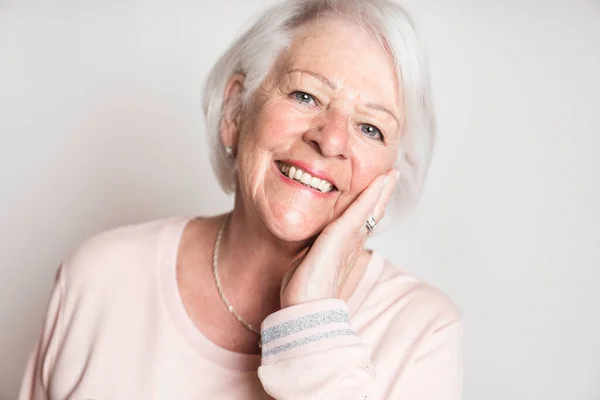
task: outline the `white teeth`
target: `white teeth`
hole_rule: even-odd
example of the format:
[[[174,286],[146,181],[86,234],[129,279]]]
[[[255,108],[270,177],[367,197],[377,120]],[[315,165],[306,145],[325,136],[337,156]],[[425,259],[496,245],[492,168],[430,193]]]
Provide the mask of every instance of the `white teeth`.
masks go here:
[[[310,184],[311,180],[311,175],[305,172],[301,177],[300,181],[305,184]]]
[[[332,184],[324,180],[314,177],[298,168],[283,163],[279,163],[279,168],[282,173],[290,178],[300,182],[304,184],[320,191],[324,193],[330,192],[333,188]]]
[[[321,179],[314,177],[313,176],[310,182],[310,185],[314,188],[319,189],[319,186],[321,182]]]
[[[320,191],[325,192],[326,192],[326,191],[328,184],[326,181],[321,181],[321,182],[318,188],[319,188]]]

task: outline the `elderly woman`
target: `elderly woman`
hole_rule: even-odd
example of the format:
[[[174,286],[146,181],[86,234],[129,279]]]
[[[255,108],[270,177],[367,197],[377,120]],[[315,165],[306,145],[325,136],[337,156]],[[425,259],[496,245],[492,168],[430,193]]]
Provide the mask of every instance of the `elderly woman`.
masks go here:
[[[28,365],[20,399],[358,399],[451,400],[461,396],[460,318],[451,301],[440,291],[389,265],[379,254],[363,249],[366,238],[382,218],[389,200],[404,212],[418,193],[431,153],[434,127],[426,64],[410,20],[399,6],[387,0],[292,0],[272,8],[221,57],[208,77],[204,104],[208,131],[213,145],[213,166],[224,189],[236,194],[233,211],[217,217],[175,218],[112,230],[88,240],[61,265],[42,334]]]

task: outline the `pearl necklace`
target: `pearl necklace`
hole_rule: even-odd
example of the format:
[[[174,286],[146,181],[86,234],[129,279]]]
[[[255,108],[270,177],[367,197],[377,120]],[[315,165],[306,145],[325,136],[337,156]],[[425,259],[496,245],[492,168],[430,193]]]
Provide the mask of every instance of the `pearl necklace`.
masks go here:
[[[246,329],[260,337],[261,335],[259,331],[255,329],[252,325],[246,322],[237,312],[231,304],[230,304],[223,291],[218,273],[218,256],[220,244],[221,239],[225,228],[229,220],[230,216],[229,214],[224,220],[218,232],[214,248],[213,255],[213,273],[215,280],[216,285],[220,296],[223,302],[227,307],[227,308]],[[260,348],[260,341],[259,346]]]

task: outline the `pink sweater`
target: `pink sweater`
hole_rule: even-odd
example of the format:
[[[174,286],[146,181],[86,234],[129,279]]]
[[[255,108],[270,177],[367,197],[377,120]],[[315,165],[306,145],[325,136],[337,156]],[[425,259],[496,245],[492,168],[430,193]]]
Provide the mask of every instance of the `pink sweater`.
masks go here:
[[[78,400],[141,399],[269,399],[342,399],[456,400],[461,396],[461,321],[453,303],[440,291],[389,265],[375,251],[359,284],[347,303],[337,299],[327,299],[286,308],[269,316],[262,324],[263,356],[235,353],[216,346],[201,334],[187,315],[177,290],[175,264],[178,243],[188,219],[174,218],[109,231],[87,241],[59,268],[42,333],[28,364],[22,385],[20,399],[74,399]]]

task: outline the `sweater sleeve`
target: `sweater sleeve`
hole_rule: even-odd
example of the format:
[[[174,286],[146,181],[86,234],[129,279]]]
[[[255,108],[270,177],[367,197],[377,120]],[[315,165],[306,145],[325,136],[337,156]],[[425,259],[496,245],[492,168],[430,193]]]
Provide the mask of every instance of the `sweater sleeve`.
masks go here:
[[[41,334],[31,354],[27,364],[20,391],[19,400],[43,400],[51,398],[48,392],[48,383],[54,367],[55,358],[59,344],[60,332],[60,324],[61,310],[64,298],[63,289],[63,269],[61,265],[57,273],[55,282],[49,302],[45,320]]]
[[[370,358],[371,349],[361,342],[350,326],[347,306],[343,301],[336,299],[326,299],[298,305],[281,310],[269,316],[262,324],[262,360],[258,372],[265,391],[276,400],[300,399],[331,400],[397,399],[404,400],[459,400],[462,382],[461,335],[460,320],[453,320],[433,329],[419,341],[410,362],[400,366],[394,359],[395,349],[389,349],[390,357],[377,367],[382,370],[379,379]]]
[[[278,400],[305,399],[347,399],[364,399],[375,381],[376,373],[370,359],[370,348],[362,344],[349,323],[349,317],[346,304],[338,299],[325,299],[297,305],[283,309],[267,317],[261,326],[262,342],[262,358],[258,373],[265,390],[269,395]]]

